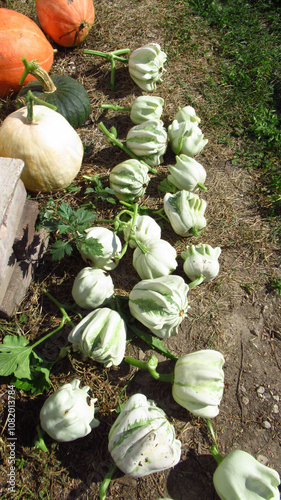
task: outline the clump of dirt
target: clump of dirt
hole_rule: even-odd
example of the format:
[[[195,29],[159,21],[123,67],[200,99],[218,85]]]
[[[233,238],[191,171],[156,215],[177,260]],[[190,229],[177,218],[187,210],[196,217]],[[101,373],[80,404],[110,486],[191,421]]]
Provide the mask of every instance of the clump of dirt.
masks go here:
[[[221,247],[220,272],[214,281],[191,289],[188,294],[190,309],[176,336],[166,340],[165,345],[176,357],[205,348],[218,349],[225,357],[225,389],[218,417],[213,420],[220,450],[223,455],[236,448],[245,450],[280,473],[281,443],[280,412],[281,382],[281,319],[280,296],[268,288],[269,277],[279,275],[280,249],[274,241],[268,221],[262,218],[254,196],[258,181],[254,173],[232,162],[238,140],[229,146],[221,145],[218,140],[218,131],[212,127],[203,108],[209,104],[200,90],[200,81],[206,71],[217,79],[216,65],[209,66],[208,57],[197,59],[189,53],[190,72],[186,74],[186,61],[181,57],[168,58],[163,79],[153,94],[163,97],[165,101],[163,120],[167,127],[179,107],[188,106],[184,85],[178,85],[179,80],[185,84],[202,119],[202,129],[209,142],[197,159],[207,170],[206,191],[201,195],[207,201],[207,227],[198,238],[183,238],[176,235],[168,223],[163,226],[162,237],[174,245],[178,253],[178,267],[175,273],[185,277],[180,254],[186,245],[204,243]],[[34,449],[34,440],[39,420],[39,412],[48,394],[33,396],[19,390],[16,403],[17,459],[17,498],[39,498],[83,499],[97,499],[100,483],[108,469],[110,458],[107,448],[108,431],[114,420],[120,392],[135,373],[124,394],[124,398],[139,391],[156,402],[166,413],[182,443],[181,461],[175,468],[139,479],[130,478],[118,471],[110,482],[107,499],[154,500],[168,495],[175,500],[217,499],[211,479],[216,465],[210,453],[212,440],[203,420],[195,417],[174,402],[169,384],[154,381],[150,375],[123,364],[116,368],[105,369],[92,361],[82,362],[77,353],[55,364],[51,374],[52,389],[77,377],[83,385],[89,385],[98,402],[100,426],[88,436],[75,442],[58,444],[47,438],[48,454]],[[85,125],[78,130],[85,147],[84,163],[75,183],[81,188],[78,193],[65,191],[53,196],[53,200],[68,202],[75,208],[92,200],[85,192],[88,185],[82,175],[107,175],[116,164],[127,158],[124,152],[108,144],[98,125],[101,120],[108,128],[116,126],[119,140],[124,140],[131,125],[128,113],[101,110],[99,104],[112,102],[129,107],[141,91],[131,80],[126,65],[117,62],[116,91],[109,90],[110,67],[107,61],[83,54],[85,48],[106,52],[127,47],[132,50],[150,42],[157,42],[170,54],[178,40],[166,40],[163,26],[166,4],[157,0],[144,0],[132,2],[102,0],[96,4],[96,23],[83,44],[74,49],[66,49],[53,45],[57,50],[51,74],[60,73],[70,75],[83,83],[90,97],[92,112]],[[44,287],[62,302],[71,303],[71,291],[73,280],[84,264],[76,253],[55,264],[47,253],[14,320],[28,314],[28,323],[22,325],[22,332],[30,341],[60,322],[57,308],[41,293]],[[140,279],[132,267],[132,253],[130,249],[112,274],[116,293],[126,295]],[[152,208],[161,208],[163,195],[156,187],[167,174],[167,165],[175,161],[169,146],[163,164],[153,176],[142,203]],[[9,498],[7,491],[8,452],[5,427],[7,413],[6,380],[2,378],[1,414],[3,429],[1,436],[3,460],[0,471],[3,498]],[[45,359],[53,359],[66,343],[70,326],[61,334],[44,345]],[[121,207],[103,202],[95,205],[99,218],[113,219]],[[140,359],[147,359],[151,352],[142,341],[133,341],[128,347],[128,353]],[[174,363],[158,354],[160,371],[168,372],[173,370]],[[2,100],[1,119],[13,109],[13,99]],[[208,44],[208,37],[193,33],[191,41]],[[43,208],[49,197],[32,195]],[[23,11],[22,2],[15,0],[12,8]]]

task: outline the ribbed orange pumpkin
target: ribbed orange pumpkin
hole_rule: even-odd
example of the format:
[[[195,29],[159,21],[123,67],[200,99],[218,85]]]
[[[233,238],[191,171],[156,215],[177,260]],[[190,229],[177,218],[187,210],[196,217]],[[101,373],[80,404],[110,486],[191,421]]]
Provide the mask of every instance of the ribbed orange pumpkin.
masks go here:
[[[94,22],[95,14],[93,0],[36,0],[36,10],[39,22],[43,30],[58,44],[65,47],[73,47],[79,45],[85,38],[88,34]]]
[[[19,81],[24,70],[24,66],[21,59],[23,55],[29,60],[35,59],[48,73],[52,65],[54,56],[53,48],[40,28],[31,19],[24,15],[15,11],[4,8],[0,8],[0,97],[5,97],[12,93],[20,90]],[[34,79],[32,75],[28,75],[25,84]]]

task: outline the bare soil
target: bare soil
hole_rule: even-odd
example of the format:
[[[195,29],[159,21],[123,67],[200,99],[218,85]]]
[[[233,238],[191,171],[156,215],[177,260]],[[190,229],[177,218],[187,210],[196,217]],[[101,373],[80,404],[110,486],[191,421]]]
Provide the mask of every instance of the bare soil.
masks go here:
[[[143,92],[131,81],[126,65],[117,63],[116,81],[117,91],[110,91],[108,86],[110,67],[104,59],[84,55],[83,49],[88,48],[106,52],[127,47],[132,50],[150,42],[157,42],[170,54],[163,79],[154,94],[165,98],[164,125],[170,124],[178,108],[187,105],[185,87],[193,98],[193,105],[202,119],[202,129],[209,142],[197,159],[207,170],[207,192],[202,194],[207,203],[207,226],[199,238],[180,238],[166,223],[161,236],[177,247],[179,266],[175,272],[184,277],[180,253],[187,244],[205,243],[221,247],[220,273],[213,282],[191,289],[188,294],[190,309],[176,336],[164,341],[166,347],[176,356],[206,348],[218,349],[225,357],[225,389],[218,417],[213,422],[222,455],[236,448],[244,450],[281,473],[281,423],[280,419],[281,395],[281,298],[268,285],[270,276],[280,277],[280,248],[274,240],[269,221],[263,217],[257,200],[258,178],[246,165],[232,164],[235,148],[244,146],[235,137],[230,145],[222,145],[218,140],[220,129],[214,129],[204,112],[208,104],[200,90],[202,80],[207,74],[217,79],[215,48],[210,45],[206,34],[192,33],[192,42],[206,45],[206,53],[213,50],[213,64],[209,65],[209,56],[199,58],[186,54],[191,70],[187,71],[186,58],[174,55],[178,39],[166,40],[164,30],[161,26],[166,10],[166,1],[142,0],[132,2],[102,0],[96,3],[96,23],[82,45],[72,50],[53,45],[57,50],[51,74],[63,73],[78,79],[88,91],[93,110],[87,122],[78,131],[86,149],[82,168],[75,184],[82,189],[77,193],[61,192],[53,198],[70,203],[75,207],[90,200],[84,189],[89,185],[82,175],[108,174],[111,168],[128,157],[121,151],[109,145],[97,125],[102,120],[107,127],[116,126],[120,140],[124,140],[131,123],[127,113],[100,110],[100,104],[111,102],[128,106]],[[76,377],[89,386],[98,401],[100,426],[88,436],[71,443],[56,443],[47,437],[48,454],[34,449],[34,440],[41,407],[48,394],[34,396],[19,390],[16,403],[17,435],[17,493],[9,497],[7,490],[8,449],[5,430],[7,411],[6,379],[1,380],[2,396],[0,400],[2,430],[1,437],[3,463],[0,467],[1,498],[98,499],[98,489],[111,461],[107,448],[108,431],[116,417],[114,411],[121,390],[134,372],[123,398],[140,391],[161,406],[175,427],[177,436],[182,442],[182,459],[175,468],[135,480],[117,471],[108,489],[107,499],[154,500],[168,495],[175,500],[193,500],[218,499],[211,480],[216,464],[210,453],[211,439],[204,422],[176,404],[172,397],[170,386],[122,363],[119,367],[106,369],[92,361],[82,362],[77,354],[57,362],[51,374],[53,390]],[[71,287],[77,272],[85,266],[78,254],[55,264],[47,253],[15,318],[15,325],[23,313],[28,315],[28,323],[21,326],[21,333],[32,341],[60,323],[58,309],[42,294],[43,287],[63,302],[72,304]],[[112,274],[116,293],[127,295],[139,279],[131,264],[132,255],[129,251]],[[158,175],[151,175],[151,182],[142,203],[159,209],[162,205],[162,195],[157,189],[158,182],[167,175],[167,164],[175,161],[169,146]],[[63,345],[67,344],[68,325],[62,333],[45,344],[42,353],[49,359],[53,359]],[[128,347],[128,353],[145,360],[151,352],[141,341],[133,341]],[[112,218],[121,208],[104,202],[96,205],[100,218]],[[157,354],[159,358],[159,371],[168,372],[173,370],[174,363]],[[1,120],[13,109],[13,99],[2,101]],[[13,1],[13,9],[30,13],[29,2]],[[45,195],[30,195],[43,206],[49,197]],[[5,333],[6,325],[4,321],[0,325]]]

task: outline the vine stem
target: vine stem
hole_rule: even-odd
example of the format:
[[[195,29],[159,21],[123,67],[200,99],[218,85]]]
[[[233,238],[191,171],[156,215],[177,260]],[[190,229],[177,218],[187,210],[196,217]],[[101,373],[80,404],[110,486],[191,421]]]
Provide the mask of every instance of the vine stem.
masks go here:
[[[134,205],[134,210],[132,216],[131,221],[127,222],[131,224],[131,227],[129,235],[122,250],[120,255],[117,260],[119,260],[123,257],[127,250],[129,243],[130,240],[133,240],[141,251],[143,252],[141,253],[147,253],[148,249],[145,245],[144,245],[136,238],[134,232],[135,234],[134,226],[135,228],[136,221],[138,214],[138,205],[136,202]],[[128,211],[124,209],[123,214],[124,212],[128,213]]]
[[[119,147],[127,154],[132,158],[137,160],[141,162],[146,165],[149,171],[155,174],[157,174],[157,170],[148,165],[144,162],[130,150],[127,146],[117,139],[116,135],[114,132],[110,132],[105,126],[102,121],[98,125],[100,129],[105,135],[107,139],[110,143]]]
[[[110,109],[116,111],[131,111],[131,107],[119,106],[120,105],[110,104],[101,104],[100,107],[102,109]]]
[[[211,446],[210,450],[213,457],[219,465],[223,460],[225,458],[221,456],[218,450],[218,444],[216,438],[216,437],[213,426],[211,422],[208,418],[206,418],[204,419],[209,429],[214,442],[214,445]]]
[[[62,318],[60,324],[57,328],[53,330],[33,344],[32,345],[32,349],[62,329],[66,321],[73,327],[75,326],[74,324],[68,315],[65,309],[65,306],[59,302],[48,292],[44,289],[43,291],[48,298],[57,306],[62,314]]]
[[[213,457],[216,461],[218,465],[223,461],[224,457],[221,456],[218,451],[217,447],[214,445],[212,446],[211,446],[210,450]]]
[[[115,472],[117,467],[116,467],[115,463],[111,463],[109,467],[108,472],[106,473],[104,478],[100,486],[99,491],[99,496],[100,500],[105,500],[106,498],[106,491]]]

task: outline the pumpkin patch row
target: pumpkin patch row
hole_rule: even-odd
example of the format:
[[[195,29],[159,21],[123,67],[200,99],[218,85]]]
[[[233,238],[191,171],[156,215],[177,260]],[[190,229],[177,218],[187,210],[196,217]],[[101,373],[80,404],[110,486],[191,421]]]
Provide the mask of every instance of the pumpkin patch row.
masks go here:
[[[13,89],[11,80],[5,87],[6,96],[21,89],[15,102],[18,109],[4,120],[0,128],[0,156],[22,158],[26,164],[21,178],[29,191],[50,192],[68,186],[80,170],[83,158],[83,145],[76,129],[86,121],[91,111],[88,95],[83,86],[73,79],[62,75],[49,76],[47,67],[30,52],[20,55],[21,71]],[[149,171],[157,173],[153,168],[162,163],[168,140],[176,157],[176,165],[168,167],[169,175],[165,184],[175,191],[165,193],[163,210],[175,233],[183,237],[199,234],[206,224],[204,213],[207,204],[194,191],[205,188],[206,171],[193,157],[208,143],[198,126],[200,120],[193,108],[187,106],[179,110],[167,133],[160,119],[164,102],[162,98],[141,96],[130,109],[134,125],[127,136],[126,147],[132,158],[111,169],[109,182],[119,200],[125,203],[140,200],[149,182]],[[189,289],[215,278],[219,270],[218,260],[220,248],[213,249],[208,245],[189,246],[181,255],[184,260],[183,270],[191,281],[188,286],[182,277],[172,274],[176,267],[176,250],[167,242],[160,238],[161,230],[154,219],[140,219],[135,205],[131,221],[119,222],[126,243],[123,248],[134,247],[133,266],[141,279],[130,293],[128,306],[132,317],[160,339],[175,335],[188,310],[187,293]],[[74,351],[79,350],[83,359],[91,358],[107,367],[119,365],[124,359],[126,344],[126,325],[117,311],[103,306],[112,300],[114,293],[114,284],[108,273],[117,266],[122,254],[122,245],[117,235],[117,223],[113,232],[106,228],[94,227],[86,230],[86,239],[96,240],[103,250],[93,256],[80,250],[81,257],[88,264],[74,280],[72,293],[73,299],[80,307],[91,310],[73,329],[68,338]],[[181,458],[181,441],[175,438],[175,431],[162,410],[141,394],[135,394],[124,405],[108,435],[108,448],[116,467],[129,476],[137,478],[175,466]],[[217,416],[223,391],[223,356],[213,349],[189,354],[177,360],[173,373],[162,375],[163,381],[172,383],[172,394],[175,401],[195,415],[204,418],[211,430],[209,419]],[[89,387],[79,388],[80,381],[75,379],[69,384],[63,385],[46,400],[40,412],[40,426],[52,438],[60,442],[68,442],[88,435],[100,423],[95,417],[95,400],[88,396]],[[230,455],[226,459],[220,456],[215,445],[214,456],[219,464],[214,479],[214,485],[221,499],[248,498],[249,492],[255,491],[257,498],[265,498],[264,491],[270,491],[271,498],[278,499],[280,478],[277,472],[260,464],[251,456],[240,450],[238,458],[228,466]],[[94,21],[94,11],[92,0],[36,0],[36,11],[43,30],[57,43],[66,47],[76,46],[86,37]],[[151,43],[133,52],[129,60],[129,72],[135,83],[143,90],[151,92],[161,77],[166,56],[157,44]],[[158,360],[152,356],[146,363],[126,356],[124,361],[140,369],[146,369],[156,380],[162,380],[156,369]],[[110,143],[120,145],[114,126],[110,132],[100,126]],[[242,483],[231,479],[242,476],[241,461],[246,480]],[[114,68],[115,53],[109,60]],[[254,475],[254,479],[248,487],[248,478]],[[42,32],[42,41],[49,43]],[[228,468],[230,479],[225,479]],[[53,22],[59,17],[60,23]]]

